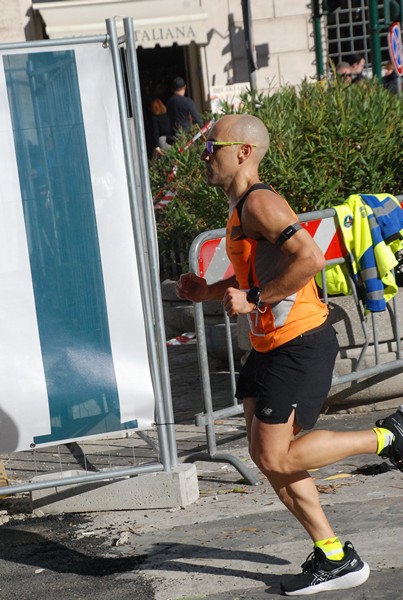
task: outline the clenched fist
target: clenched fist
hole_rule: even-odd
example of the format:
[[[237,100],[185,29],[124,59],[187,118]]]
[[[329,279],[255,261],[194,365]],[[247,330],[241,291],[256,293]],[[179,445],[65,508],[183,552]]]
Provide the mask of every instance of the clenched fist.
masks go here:
[[[176,285],[176,293],[179,298],[189,300],[195,302],[202,302],[208,299],[208,286],[206,280],[192,273],[187,273],[181,275]]]

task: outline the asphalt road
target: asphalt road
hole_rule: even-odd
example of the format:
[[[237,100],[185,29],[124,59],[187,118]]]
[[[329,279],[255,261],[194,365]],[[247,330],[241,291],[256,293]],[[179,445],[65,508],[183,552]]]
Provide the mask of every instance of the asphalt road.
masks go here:
[[[63,600],[80,599],[103,600],[241,600],[274,600],[280,597],[279,581],[285,575],[295,573],[312,549],[304,531],[280,503],[248,456],[243,418],[225,419],[216,426],[221,451],[230,452],[245,463],[260,480],[259,486],[248,486],[230,465],[210,462],[196,462],[201,499],[184,509],[140,510],[48,516],[30,513],[26,497],[0,500],[0,600]],[[341,592],[328,592],[318,596],[331,600],[398,600],[403,597],[403,554],[401,550],[403,535],[403,474],[377,457],[367,455],[346,460],[312,473],[331,522],[342,541],[351,540],[361,556],[371,567],[370,580],[358,588]],[[194,401],[197,373],[190,368],[191,348],[181,355],[187,366],[180,370],[177,363],[173,375],[173,390],[180,461],[197,448],[203,449],[204,430],[191,425],[191,415],[198,411]],[[317,427],[333,430],[352,430],[372,427],[375,420],[392,411],[386,409],[376,412],[367,411],[322,416]],[[401,398],[391,403],[399,406]]]

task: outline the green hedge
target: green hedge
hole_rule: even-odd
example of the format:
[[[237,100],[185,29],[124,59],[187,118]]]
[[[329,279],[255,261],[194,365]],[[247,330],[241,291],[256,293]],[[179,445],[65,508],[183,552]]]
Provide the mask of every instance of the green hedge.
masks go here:
[[[376,80],[346,87],[342,82],[325,81],[318,83],[305,81],[298,87],[285,87],[270,95],[245,93],[241,112],[247,112],[261,118],[268,128],[271,138],[270,148],[261,164],[261,179],[273,185],[289,202],[296,212],[319,210],[341,203],[351,193],[371,193],[388,192],[396,195],[403,192],[403,100],[387,91]],[[207,187],[204,177],[204,164],[200,161],[201,145],[198,141],[182,153],[178,150],[188,139],[182,138],[163,158],[149,164],[153,194],[166,184],[173,165],[177,164],[176,174],[169,186],[176,194],[175,200],[162,210],[156,211],[158,235],[164,277],[177,275],[187,267],[188,248],[199,232],[224,226],[227,212],[227,200],[220,190]],[[227,105],[223,107],[225,113],[235,112]]]

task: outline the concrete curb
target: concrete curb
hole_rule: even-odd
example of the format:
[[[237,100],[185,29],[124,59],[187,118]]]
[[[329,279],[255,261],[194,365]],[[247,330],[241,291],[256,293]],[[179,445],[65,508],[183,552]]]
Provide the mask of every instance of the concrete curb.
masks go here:
[[[31,493],[31,500],[32,510],[40,510],[45,514],[70,513],[82,513],[102,511],[145,509],[159,509],[188,506],[199,499],[199,491],[196,467],[192,464],[180,464],[171,472],[161,472],[139,475],[135,477],[90,483],[34,490]],[[30,482],[37,483],[48,481],[54,477],[53,473],[34,477]],[[63,472],[62,477],[85,476],[85,471],[74,470]]]

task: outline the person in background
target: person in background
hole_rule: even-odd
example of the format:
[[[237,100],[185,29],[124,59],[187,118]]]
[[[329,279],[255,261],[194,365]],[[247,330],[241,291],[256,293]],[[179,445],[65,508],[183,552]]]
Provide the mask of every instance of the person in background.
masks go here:
[[[186,132],[189,132],[194,124],[198,124],[201,128],[203,125],[203,121],[192,99],[186,96],[186,81],[181,77],[176,77],[172,83],[172,94],[167,103],[167,110],[171,125],[170,132],[167,138],[167,142],[172,144],[178,131],[182,130]]]
[[[269,132],[262,121],[253,115],[225,115],[217,120],[209,132],[201,158],[205,164],[207,184],[222,189],[228,199],[229,213],[226,230],[226,250],[234,269],[234,276],[211,283],[193,273],[182,274],[177,284],[178,298],[199,302],[220,299],[228,316],[248,315],[252,350],[239,373],[236,396],[243,404],[251,458],[268,480],[282,502],[305,529],[313,543],[313,552],[303,564],[301,573],[284,578],[279,587],[286,596],[308,595],[329,590],[341,590],[359,586],[367,580],[370,570],[349,541],[342,544],[329,522],[321,504],[317,487],[309,471],[358,454],[372,454],[387,458],[403,472],[403,412],[399,410],[384,419],[378,420],[374,429],[342,432],[313,429],[329,392],[338,346],[336,334],[329,317],[329,307],[319,299],[314,277],[326,264],[324,256],[309,233],[299,224],[297,216],[286,201],[271,186],[260,181],[259,166],[270,146]]]
[[[339,63],[338,63],[336,67],[336,74],[337,76],[345,81],[346,85],[350,84],[352,80],[351,69],[351,68],[348,62],[343,61]]]
[[[167,142],[167,137],[170,132],[170,121],[168,116],[167,109],[165,105],[160,98],[155,97],[150,102],[149,108],[151,115],[152,136],[153,152],[153,157],[162,156],[165,150],[167,150],[172,147]]]
[[[365,60],[360,54],[352,53],[345,58],[345,61],[350,65],[351,73],[351,79],[352,83],[358,83],[362,82],[365,78],[364,71],[365,64]]]
[[[382,83],[385,88],[392,93],[397,94],[401,94],[400,88],[400,84],[399,77],[395,70],[393,63],[390,61],[385,65],[384,74],[382,79]]]

